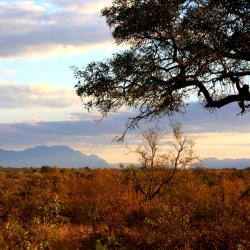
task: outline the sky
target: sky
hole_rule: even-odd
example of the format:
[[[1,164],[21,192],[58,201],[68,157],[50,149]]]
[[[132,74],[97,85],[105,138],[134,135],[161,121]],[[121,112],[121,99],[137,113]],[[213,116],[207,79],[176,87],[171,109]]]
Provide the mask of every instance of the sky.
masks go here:
[[[20,1],[12,0],[0,1],[0,113],[1,117],[0,126],[0,149],[18,150],[39,145],[64,145],[69,146],[86,154],[96,154],[111,163],[128,162],[136,161],[136,157],[128,148],[135,148],[140,142],[138,137],[139,129],[128,133],[123,143],[117,143],[113,141],[114,137],[123,134],[127,118],[130,114],[127,110],[109,115],[104,121],[98,123],[98,114],[94,112],[89,113],[83,108],[81,100],[76,96],[74,87],[76,83],[70,66],[84,67],[89,63],[96,60],[101,61],[119,50],[104,19],[99,13],[102,8],[111,4],[111,0],[24,0]],[[195,142],[195,150],[200,157],[235,158],[250,158],[250,115],[238,116],[239,110],[236,104],[229,106],[218,111],[210,112],[206,110],[199,104],[195,102],[188,105],[186,115],[162,119],[159,125],[164,131],[170,132],[169,124],[177,121],[182,123],[184,132],[188,134]],[[141,124],[141,130],[148,128],[155,124]]]

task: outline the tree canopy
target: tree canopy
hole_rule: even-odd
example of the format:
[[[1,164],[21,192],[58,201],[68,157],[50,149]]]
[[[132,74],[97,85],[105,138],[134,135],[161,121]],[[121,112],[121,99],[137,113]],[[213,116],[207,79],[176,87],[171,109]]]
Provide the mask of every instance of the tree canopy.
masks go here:
[[[79,80],[76,86],[77,94],[82,98],[88,97],[85,106],[89,109],[93,108],[99,110],[104,117],[108,112],[119,110],[122,106],[134,107],[138,110],[138,114],[129,120],[128,127],[134,127],[141,119],[151,119],[173,114],[182,110],[190,95],[197,95],[206,108],[220,108],[230,103],[237,102],[240,108],[240,112],[244,113],[250,106],[249,80],[250,70],[250,0],[223,0],[219,1],[211,0],[114,0],[111,6],[104,9],[102,13],[111,29],[114,38],[118,44],[124,44],[127,49],[122,50],[104,61],[91,63],[84,69],[75,68],[75,77]]]

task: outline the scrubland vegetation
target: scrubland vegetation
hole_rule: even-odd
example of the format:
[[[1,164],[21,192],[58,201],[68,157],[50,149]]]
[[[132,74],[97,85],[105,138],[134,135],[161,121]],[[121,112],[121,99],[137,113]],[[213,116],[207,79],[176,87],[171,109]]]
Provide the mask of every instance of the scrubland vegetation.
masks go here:
[[[100,169],[92,170],[87,168],[79,169],[64,169],[44,167],[40,169],[0,169],[0,249],[104,249],[224,249],[250,249],[249,239],[250,231],[249,224],[250,214],[249,197],[250,169],[241,170],[231,169],[222,170],[194,169],[183,169],[177,172],[171,182],[163,186],[160,192],[151,199],[145,199],[145,195],[140,191],[134,178],[134,174],[141,179],[137,179],[142,187],[149,187],[148,178],[143,178],[141,169]],[[154,181],[163,176],[169,176],[171,169],[158,169],[154,171]]]
[[[140,162],[139,166],[122,167],[118,169],[63,169],[52,167],[18,169],[0,168],[0,249],[50,249],[61,250],[65,249],[122,250],[169,250],[179,249],[210,250],[229,249],[246,250],[250,248],[249,236],[250,232],[249,222],[250,216],[250,168],[243,170],[230,169],[224,170],[213,170],[191,167],[197,158],[193,150],[194,143],[182,133],[180,126],[173,126],[173,140],[169,140],[163,154],[161,150],[162,135],[158,129],[151,129],[141,134],[142,143],[136,150]]]

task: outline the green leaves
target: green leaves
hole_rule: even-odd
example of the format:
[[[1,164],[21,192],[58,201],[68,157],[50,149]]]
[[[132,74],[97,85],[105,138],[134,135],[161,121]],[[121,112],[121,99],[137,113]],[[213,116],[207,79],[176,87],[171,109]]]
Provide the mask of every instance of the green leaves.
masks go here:
[[[220,108],[232,102],[238,102],[242,113],[249,107],[247,103],[250,99],[250,93],[242,90],[249,80],[250,70],[250,21],[249,17],[250,9],[249,1],[244,0],[230,1],[210,1],[161,0],[115,0],[111,7],[103,9],[102,13],[113,32],[113,36],[117,43],[127,44],[130,48],[120,52],[103,62],[90,63],[84,70],[75,69],[75,76],[78,80],[76,87],[77,93],[83,100],[87,109],[95,108],[104,116],[111,111],[116,111],[123,107],[132,107],[138,110],[138,115],[128,121],[127,128],[133,128],[141,120],[159,118],[165,115],[171,115],[182,110],[189,96],[195,92],[207,108]]]

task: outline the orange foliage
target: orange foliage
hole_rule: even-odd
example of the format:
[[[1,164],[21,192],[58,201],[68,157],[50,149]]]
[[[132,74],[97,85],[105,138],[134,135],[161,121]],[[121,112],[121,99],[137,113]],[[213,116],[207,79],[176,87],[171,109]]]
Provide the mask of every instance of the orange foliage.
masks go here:
[[[0,249],[126,249],[130,250],[137,249],[198,249],[250,249],[249,237],[250,233],[249,223],[250,215],[249,199],[250,195],[250,169],[240,170],[229,169],[225,170],[185,169],[178,171],[173,181],[164,187],[159,195],[150,200],[146,200],[142,193],[136,190],[134,180],[126,169],[68,169],[48,168],[44,167],[40,169],[0,169]],[[161,173],[168,170],[160,169]]]

